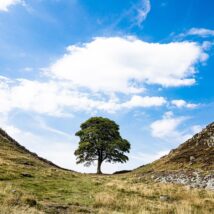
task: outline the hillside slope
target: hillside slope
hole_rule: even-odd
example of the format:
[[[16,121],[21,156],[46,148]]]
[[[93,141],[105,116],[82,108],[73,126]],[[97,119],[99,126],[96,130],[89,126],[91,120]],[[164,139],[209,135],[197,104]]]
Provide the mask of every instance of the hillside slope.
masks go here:
[[[47,160],[41,157],[40,157],[35,153],[33,153],[28,150],[24,147],[20,145],[17,141],[10,137],[5,131],[0,128],[0,148],[1,146],[0,153],[0,160],[1,166],[2,168],[5,164],[8,168],[9,165],[15,165],[15,164],[27,166],[34,166],[36,165],[42,167],[54,167],[59,169],[63,169],[62,168]]]
[[[147,175],[151,174],[156,181],[169,182],[179,183],[191,185],[195,187],[206,187],[214,190],[214,123],[211,123],[199,133],[195,134],[193,137],[182,144],[177,148],[172,150],[169,154],[152,163],[145,166],[140,167],[133,172],[138,173]]]

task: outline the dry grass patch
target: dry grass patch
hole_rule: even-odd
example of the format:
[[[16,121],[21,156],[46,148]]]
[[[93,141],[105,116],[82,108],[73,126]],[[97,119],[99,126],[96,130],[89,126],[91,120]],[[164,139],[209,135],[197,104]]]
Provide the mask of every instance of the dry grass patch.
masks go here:
[[[214,192],[204,190],[196,189],[190,189],[190,190],[183,186],[170,184],[150,183],[132,183],[131,179],[124,180],[119,177],[114,177],[108,182],[104,186],[103,191],[96,194],[95,199],[94,207],[99,208],[99,213],[111,213],[115,212],[129,214],[142,214],[146,213],[163,214],[203,214],[201,213],[209,214],[213,213],[214,207]],[[161,200],[160,196],[167,196],[166,200]]]

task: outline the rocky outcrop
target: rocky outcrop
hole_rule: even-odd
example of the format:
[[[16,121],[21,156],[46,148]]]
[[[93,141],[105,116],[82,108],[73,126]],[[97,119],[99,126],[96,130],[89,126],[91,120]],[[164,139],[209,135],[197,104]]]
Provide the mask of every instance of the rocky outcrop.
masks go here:
[[[178,171],[180,172],[164,172],[158,173],[152,176],[152,179],[154,179],[154,181],[164,183],[170,183],[187,185],[190,188],[202,188],[210,190],[214,190],[214,172],[209,172],[209,174],[205,174],[202,172],[196,171],[188,172],[182,171]]]
[[[202,145],[202,144],[209,147],[214,147],[214,123],[212,123],[205,128],[199,133],[197,134],[192,138],[187,141],[188,142],[194,141],[194,144],[195,142],[196,146],[198,146]]]

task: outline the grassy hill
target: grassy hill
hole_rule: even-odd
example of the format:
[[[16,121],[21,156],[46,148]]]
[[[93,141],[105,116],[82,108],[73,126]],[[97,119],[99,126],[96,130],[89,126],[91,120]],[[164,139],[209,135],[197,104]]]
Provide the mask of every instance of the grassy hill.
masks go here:
[[[193,213],[213,213],[214,203],[214,192],[203,189],[188,189],[184,186],[172,184],[165,184],[142,178],[143,172],[138,170],[130,173],[118,175],[104,175],[82,174],[63,169],[27,150],[10,137],[2,130],[0,130],[0,213],[5,214],[60,213],[100,213],[107,214],[112,213],[116,214],[127,213],[135,214],[142,213],[176,213],[180,214]]]

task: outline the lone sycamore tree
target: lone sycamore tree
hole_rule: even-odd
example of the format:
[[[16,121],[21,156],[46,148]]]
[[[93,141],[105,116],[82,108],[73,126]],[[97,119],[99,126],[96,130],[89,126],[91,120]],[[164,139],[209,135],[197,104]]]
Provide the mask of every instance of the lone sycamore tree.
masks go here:
[[[77,164],[81,163],[85,163],[85,166],[89,166],[95,161],[97,161],[97,174],[102,174],[101,169],[101,165],[104,161],[107,162],[114,162],[112,163],[118,162],[123,163],[127,161],[128,157],[123,153],[130,152],[130,144],[127,140],[122,138],[119,132],[119,126],[113,121],[109,119],[100,117],[92,117],[85,122],[81,124],[81,130],[75,134],[80,137],[79,147],[74,153],[77,157]]]

